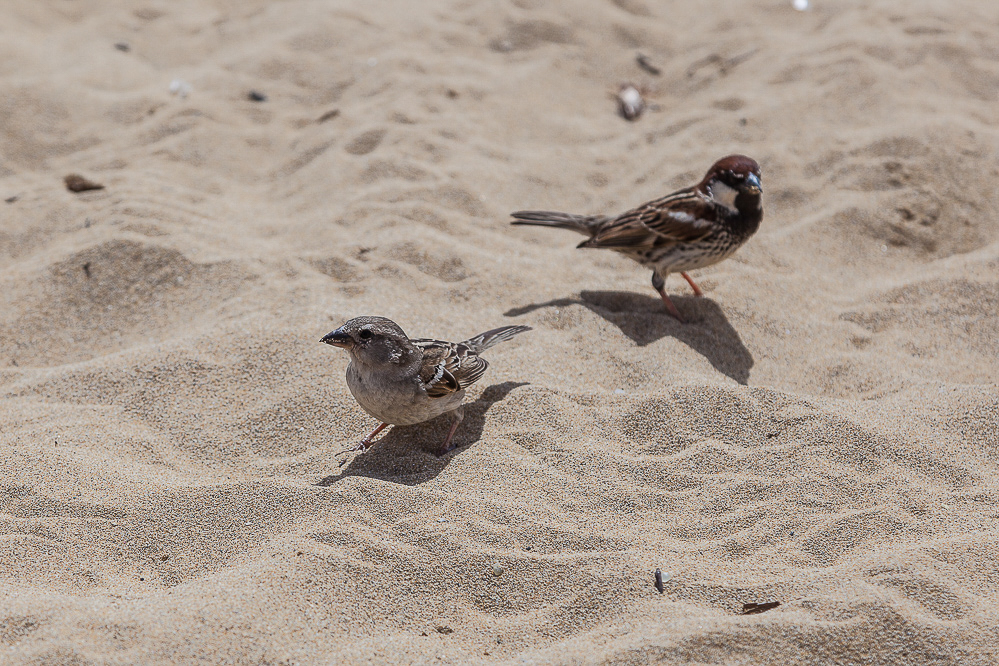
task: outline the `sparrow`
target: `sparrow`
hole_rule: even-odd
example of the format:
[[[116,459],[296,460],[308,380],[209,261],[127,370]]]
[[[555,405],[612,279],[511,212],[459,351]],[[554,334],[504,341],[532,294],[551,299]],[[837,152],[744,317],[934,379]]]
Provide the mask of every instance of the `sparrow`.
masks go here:
[[[664,290],[666,276],[679,271],[698,297],[704,294],[687,272],[715,264],[730,256],[758,230],[763,216],[760,168],[756,161],[744,155],[729,155],[714,163],[699,183],[643,204],[617,216],[582,215],[545,211],[520,211],[512,213],[513,225],[533,225],[569,229],[590,237],[576,246],[582,248],[605,248],[617,251],[653,270],[652,285],[659,293],[668,311],[680,321],[685,321]]]
[[[483,376],[489,364],[479,355],[487,349],[532,328],[525,326],[505,326],[491,330],[459,343],[428,339],[410,339],[396,323],[384,317],[364,316],[352,319],[322,338],[321,342],[347,350],[351,359],[346,371],[347,386],[362,409],[382,423],[353,448],[343,452],[363,451],[372,446],[375,437],[389,425],[409,425],[424,422],[443,414],[450,415],[451,427],[437,455],[442,456],[454,448],[452,438],[463,417],[463,401],[466,389]]]

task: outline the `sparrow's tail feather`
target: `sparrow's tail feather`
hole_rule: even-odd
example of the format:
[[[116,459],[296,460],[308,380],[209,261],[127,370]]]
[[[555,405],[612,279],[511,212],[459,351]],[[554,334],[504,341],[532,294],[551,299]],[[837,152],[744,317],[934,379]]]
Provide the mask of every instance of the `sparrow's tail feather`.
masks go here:
[[[519,325],[517,326],[506,326],[494,329],[480,334],[462,343],[477,354],[501,342],[506,341],[523,332],[533,330],[528,326]]]
[[[606,218],[602,216],[589,216],[550,211],[519,211],[511,214],[515,219],[511,224],[518,225],[530,225],[560,228],[572,230],[593,237]]]

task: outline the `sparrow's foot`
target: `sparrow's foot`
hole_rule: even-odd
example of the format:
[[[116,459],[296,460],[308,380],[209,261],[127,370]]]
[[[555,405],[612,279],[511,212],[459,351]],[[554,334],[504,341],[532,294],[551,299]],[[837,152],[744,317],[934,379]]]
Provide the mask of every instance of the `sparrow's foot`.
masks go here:
[[[659,291],[661,298],[670,314],[682,323],[686,323],[686,321],[677,309],[669,297],[662,288]]]
[[[681,276],[687,281],[693,290],[694,294],[699,297],[703,296],[703,292],[693,280],[686,272],[681,272]]]
[[[456,448],[452,441],[454,435],[460,422],[460,419],[453,421],[445,440],[437,454],[438,457],[442,457],[455,448]]]
[[[335,454],[337,458],[342,455],[347,455],[339,462],[338,467],[341,468],[345,465],[350,458],[349,454],[357,452],[364,452],[371,445],[365,446],[365,440],[362,440],[362,442],[356,446],[341,451]]]
[[[357,446],[346,449],[337,453],[336,456],[358,452],[364,452],[373,445],[375,437],[390,424],[386,423],[381,423],[378,427],[366,436]],[[346,462],[346,458],[339,465],[341,468]]]

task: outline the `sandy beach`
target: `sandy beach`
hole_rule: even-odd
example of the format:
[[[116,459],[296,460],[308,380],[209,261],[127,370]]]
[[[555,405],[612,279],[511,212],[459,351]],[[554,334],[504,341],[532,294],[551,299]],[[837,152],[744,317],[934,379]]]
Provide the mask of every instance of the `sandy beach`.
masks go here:
[[[0,9],[0,571],[0,664],[880,664],[989,665],[999,660],[999,2],[814,1],[804,12],[783,1],[659,3],[648,0],[445,2],[9,0]],[[686,324],[669,316],[641,266],[613,252],[575,249],[581,238],[567,231],[511,226],[509,212],[528,208],[612,214],[696,182],[717,158],[732,153],[751,155],[762,165],[765,213],[761,229],[732,259],[693,273],[706,295],[697,299],[678,275],[665,284]],[[498,326],[524,324],[535,329],[486,352],[491,367],[470,393],[455,452],[437,458],[447,420],[390,429],[363,455],[337,456],[378,424],[357,406],[343,379],[349,356],[318,339],[359,314],[388,316],[412,336],[459,340]],[[632,123],[619,116],[613,94],[626,82],[641,89],[649,108]],[[72,192],[63,181],[72,173],[104,188]],[[780,604],[748,615],[746,604]]]

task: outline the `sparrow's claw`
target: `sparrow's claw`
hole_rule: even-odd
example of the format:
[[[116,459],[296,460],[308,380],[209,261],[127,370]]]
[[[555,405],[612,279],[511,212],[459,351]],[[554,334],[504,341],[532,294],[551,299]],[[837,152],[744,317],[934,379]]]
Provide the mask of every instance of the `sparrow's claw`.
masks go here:
[[[375,437],[385,428],[390,424],[387,423],[383,423],[365,437],[357,446],[346,449],[336,454],[338,456],[345,454],[350,454],[356,452],[364,452],[373,445]],[[345,464],[347,459],[346,458],[338,465],[341,467]]]
[[[338,456],[351,453],[360,450],[364,450],[357,446],[356,448],[348,449],[339,452],[334,455]],[[338,464],[338,467],[341,468],[345,465],[350,458],[351,457],[347,456],[342,459]]]

